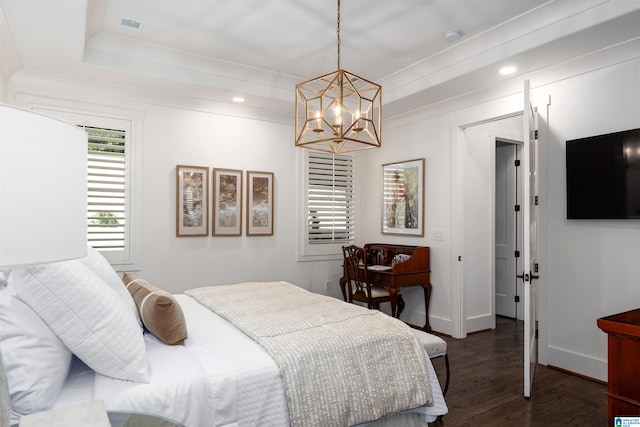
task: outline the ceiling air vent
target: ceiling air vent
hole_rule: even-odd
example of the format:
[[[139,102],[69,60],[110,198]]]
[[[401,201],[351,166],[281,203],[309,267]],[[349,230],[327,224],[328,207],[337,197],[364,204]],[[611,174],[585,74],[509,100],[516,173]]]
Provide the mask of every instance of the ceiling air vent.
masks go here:
[[[142,27],[142,23],[133,19],[126,18],[122,18],[120,24],[120,31],[126,34],[135,35],[139,35]]]

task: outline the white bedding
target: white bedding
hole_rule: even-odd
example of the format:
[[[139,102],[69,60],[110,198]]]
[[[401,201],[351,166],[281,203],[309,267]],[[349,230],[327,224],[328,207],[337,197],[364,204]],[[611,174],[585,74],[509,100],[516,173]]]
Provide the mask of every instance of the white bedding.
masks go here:
[[[184,311],[189,337],[183,346],[167,346],[148,333],[144,335],[151,372],[151,381],[147,384],[119,380],[96,374],[79,360],[75,360],[70,374],[55,407],[61,407],[92,399],[103,399],[107,410],[123,410],[156,414],[176,421],[188,427],[253,425],[278,426],[288,426],[288,413],[278,369],[272,358],[257,344],[227,322],[185,295],[175,295]]]
[[[97,374],[78,359],[74,359],[73,365],[63,389],[55,405],[59,407],[74,405],[81,401],[102,399],[107,409],[154,413],[190,426],[203,426],[210,425],[206,396],[206,386],[203,368],[184,346],[170,347],[162,343],[150,334],[145,334],[145,344],[151,370],[162,375],[152,375],[150,383],[140,383],[115,379]]]
[[[287,398],[291,426],[325,425],[338,427],[363,423],[391,415],[407,409],[432,404],[425,350],[406,324],[376,310],[371,310],[330,297],[311,292],[290,283],[281,281],[267,282],[262,281],[203,287],[189,290],[185,293],[231,323],[266,349],[278,364]]]
[[[288,409],[278,367],[271,357],[257,344],[222,318],[217,316],[186,295],[174,295],[182,306],[185,315],[189,336],[184,346],[169,347],[149,334],[145,334],[145,344],[148,354],[151,372],[151,382],[147,384],[123,381],[96,374],[80,362],[76,360],[55,408],[93,399],[103,399],[108,410],[125,410],[157,414],[176,421],[188,427],[229,426],[269,426],[280,427],[289,425]],[[435,406],[419,408],[412,411],[422,414],[423,421],[432,421],[438,416],[448,412],[433,368],[429,361],[429,372]]]
[[[184,345],[200,362],[208,374],[209,386],[208,394],[209,406],[212,414],[210,426],[255,425],[287,426],[288,422],[288,412],[278,368],[275,362],[260,346],[240,331],[186,295],[175,295],[185,312],[189,337]]]

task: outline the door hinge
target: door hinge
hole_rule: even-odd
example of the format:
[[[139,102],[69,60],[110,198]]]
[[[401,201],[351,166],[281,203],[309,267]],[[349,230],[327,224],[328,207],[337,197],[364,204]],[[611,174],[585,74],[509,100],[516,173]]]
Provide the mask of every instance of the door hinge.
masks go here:
[[[538,330],[536,327],[535,332],[535,339],[538,339]]]
[[[515,212],[519,212],[520,210],[520,205],[516,204],[515,207]]]
[[[538,137],[538,130],[536,130],[538,129],[534,130],[534,139],[536,139],[537,141]]]
[[[514,163],[516,167],[519,167],[520,165],[521,164],[519,159],[516,159]]]
[[[539,197],[536,195],[534,198],[534,204],[537,206],[539,203]]]
[[[462,257],[460,256],[458,256],[458,261],[462,261]]]
[[[520,251],[518,250],[516,250],[514,254],[514,255],[516,258],[520,257]]]
[[[516,295],[514,298],[515,302],[518,303],[520,302],[520,296]]]

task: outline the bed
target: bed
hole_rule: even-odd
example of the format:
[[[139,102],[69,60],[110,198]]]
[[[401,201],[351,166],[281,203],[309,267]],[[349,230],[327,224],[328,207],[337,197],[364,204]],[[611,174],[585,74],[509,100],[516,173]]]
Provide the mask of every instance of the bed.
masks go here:
[[[299,348],[318,345],[341,335],[336,325],[348,322],[379,322],[403,330],[403,323],[384,314],[311,293],[287,282],[259,282],[195,288],[174,296],[132,275],[118,276],[98,252],[91,251],[86,259],[12,270],[8,286],[0,291],[0,347],[10,389],[12,422],[16,422],[21,415],[101,399],[107,409],[157,414],[189,427],[220,426],[355,425],[424,425],[447,412],[446,404],[429,358],[420,346],[421,356],[405,356],[412,368],[408,372],[384,370],[388,384],[401,377],[408,388],[403,392],[394,391],[391,386],[380,387],[374,380],[379,367],[392,358],[394,365],[404,363],[394,351],[387,355],[380,349],[367,366],[356,357],[339,357],[348,369],[364,371],[365,377],[332,375],[337,356],[348,350],[318,347],[299,358],[290,356],[291,338],[304,341],[302,329],[310,329],[320,338],[311,307],[317,307],[317,312],[331,312],[321,339]],[[310,297],[310,304],[303,308],[302,321],[285,322],[278,301],[268,302],[269,295],[277,295],[278,289],[298,300]],[[344,384],[359,381],[371,390],[368,408],[375,415],[353,416],[356,403],[350,402],[352,392],[340,394]],[[367,335],[387,336],[387,325]],[[364,340],[354,347],[357,353],[367,354],[365,347]],[[262,289],[251,303],[243,291],[253,294]],[[300,366],[321,366],[330,362],[330,366],[304,370]],[[410,348],[416,344],[404,339],[401,344]],[[353,401],[367,400],[364,393]],[[294,369],[284,368],[290,362]]]

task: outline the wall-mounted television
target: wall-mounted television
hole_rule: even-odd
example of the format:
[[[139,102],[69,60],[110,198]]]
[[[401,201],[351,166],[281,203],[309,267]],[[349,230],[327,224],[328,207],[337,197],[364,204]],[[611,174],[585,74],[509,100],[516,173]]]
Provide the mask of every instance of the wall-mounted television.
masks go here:
[[[566,169],[567,219],[640,219],[640,128],[566,141]]]

